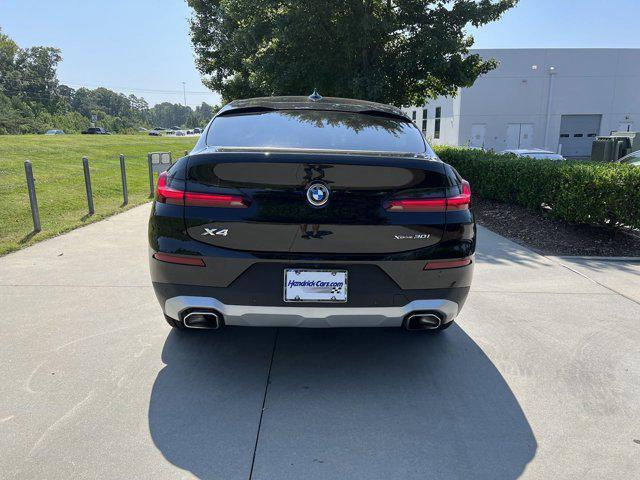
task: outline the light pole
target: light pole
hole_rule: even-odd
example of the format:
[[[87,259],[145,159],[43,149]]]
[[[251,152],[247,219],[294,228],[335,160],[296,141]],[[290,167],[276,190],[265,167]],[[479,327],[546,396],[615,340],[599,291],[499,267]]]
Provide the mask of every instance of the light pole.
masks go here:
[[[183,86],[183,92],[184,104],[185,108],[187,106],[186,97],[186,84],[183,80],[183,82],[181,82]]]
[[[550,66],[548,71],[549,77],[548,90],[548,94],[546,110],[545,135],[544,136],[544,148],[547,148],[551,150],[555,150],[554,148],[550,148],[550,130],[551,126],[552,112],[554,89],[554,77],[556,74],[556,70],[555,66]]]

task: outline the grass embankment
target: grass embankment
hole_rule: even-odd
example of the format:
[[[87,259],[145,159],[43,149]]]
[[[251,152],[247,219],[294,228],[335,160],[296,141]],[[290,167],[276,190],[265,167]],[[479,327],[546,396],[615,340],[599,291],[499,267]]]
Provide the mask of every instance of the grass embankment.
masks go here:
[[[130,207],[141,204],[148,200],[149,192],[147,153],[154,151],[171,151],[174,159],[179,158],[194,146],[197,139],[193,137],[153,137],[142,135],[68,135],[54,136],[32,135],[0,136],[0,196],[3,204],[0,210],[0,255],[101,219]],[[34,235],[28,193],[25,179],[24,162],[27,158],[31,161],[36,182],[36,190],[42,227],[42,231]],[[92,183],[95,212],[93,216],[87,217],[88,212],[82,165],[82,156],[88,156]],[[127,177],[129,194],[129,205],[123,208],[119,158],[121,153],[126,156]]]

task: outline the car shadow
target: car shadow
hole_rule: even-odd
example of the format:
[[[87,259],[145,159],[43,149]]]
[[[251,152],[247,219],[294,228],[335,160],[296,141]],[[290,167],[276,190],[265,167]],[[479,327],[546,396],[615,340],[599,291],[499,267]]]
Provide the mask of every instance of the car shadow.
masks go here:
[[[456,325],[439,336],[411,335],[398,329],[284,330],[278,331],[252,479],[319,478],[413,479],[432,478],[516,479],[536,454],[537,442],[518,401],[493,363],[465,332]],[[166,459],[200,478],[249,478],[265,387],[276,331],[272,329],[235,329],[220,332],[170,333],[163,349],[164,369],[158,374],[150,399],[149,424],[153,440]]]
[[[248,479],[276,331],[270,328],[259,329],[226,328],[218,332],[202,330],[182,331],[172,330],[165,341],[162,353],[162,360],[165,366],[158,374],[151,392],[148,419],[152,440],[167,460],[203,479]]]

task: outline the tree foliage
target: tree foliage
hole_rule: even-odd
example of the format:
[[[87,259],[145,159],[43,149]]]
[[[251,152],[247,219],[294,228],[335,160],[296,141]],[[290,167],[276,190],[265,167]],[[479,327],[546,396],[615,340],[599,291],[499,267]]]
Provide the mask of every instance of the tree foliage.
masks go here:
[[[193,127],[202,126],[209,121],[217,109],[205,103],[195,108],[166,102],[150,108],[145,99],[134,95],[126,95],[101,87],[94,89],[80,88],[76,90],[68,86],[59,83],[56,70],[58,64],[62,59],[60,50],[50,47],[21,48],[0,30],[0,134],[41,133],[52,128],[61,129],[68,133],[74,133],[87,129],[94,114],[98,120],[98,125],[114,132],[132,132],[141,126],[170,126]]]
[[[60,50],[50,47],[33,47],[25,49],[20,48],[17,44],[0,30],[0,92],[13,100],[24,103],[28,106],[40,110],[44,109],[50,113],[56,112],[60,105],[60,98],[57,91],[58,85],[56,74],[56,68],[61,59]]]
[[[479,26],[496,20],[519,0],[186,0],[193,10],[191,21],[191,38],[195,50],[197,66],[206,85],[222,94],[223,100],[256,96],[306,94],[317,88],[322,95],[358,98],[400,105],[421,104],[434,96],[455,94],[458,88],[471,86],[477,77],[495,68],[496,63],[469,52],[474,40],[464,31],[468,25]]]

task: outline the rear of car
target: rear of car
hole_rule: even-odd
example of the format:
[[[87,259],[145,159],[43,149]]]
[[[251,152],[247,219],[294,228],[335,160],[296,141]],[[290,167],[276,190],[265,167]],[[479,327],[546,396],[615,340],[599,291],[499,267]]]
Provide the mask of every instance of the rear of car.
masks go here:
[[[223,325],[264,326],[339,327],[403,326],[409,330],[438,331],[450,326],[465,302],[472,278],[475,247],[475,224],[470,208],[470,189],[453,168],[439,161],[409,118],[390,106],[338,99],[311,100],[291,97],[232,102],[213,119],[189,156],[180,159],[159,180],[149,226],[150,262],[153,285],[168,322],[176,328],[218,328]]]

